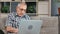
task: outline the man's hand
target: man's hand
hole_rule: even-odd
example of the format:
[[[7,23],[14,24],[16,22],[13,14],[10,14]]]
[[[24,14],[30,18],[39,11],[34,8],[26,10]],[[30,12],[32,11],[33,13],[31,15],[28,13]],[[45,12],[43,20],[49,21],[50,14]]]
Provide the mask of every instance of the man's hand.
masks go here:
[[[13,32],[17,33],[18,31],[18,29],[16,28],[14,28]]]
[[[12,26],[7,26],[6,29],[6,31],[16,33],[18,32],[18,29],[16,28],[10,27]]]

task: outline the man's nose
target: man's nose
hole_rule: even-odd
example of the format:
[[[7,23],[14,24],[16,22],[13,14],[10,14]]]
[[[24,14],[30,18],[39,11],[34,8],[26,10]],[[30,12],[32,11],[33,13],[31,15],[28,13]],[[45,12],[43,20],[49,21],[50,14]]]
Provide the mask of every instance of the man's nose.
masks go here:
[[[20,11],[23,12],[24,12],[24,10]]]

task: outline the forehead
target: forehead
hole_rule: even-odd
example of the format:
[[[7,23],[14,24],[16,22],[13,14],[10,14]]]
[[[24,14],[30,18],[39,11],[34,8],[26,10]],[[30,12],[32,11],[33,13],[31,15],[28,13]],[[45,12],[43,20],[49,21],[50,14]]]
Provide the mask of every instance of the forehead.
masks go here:
[[[22,9],[26,9],[28,7],[26,5],[22,4],[21,3],[18,7]]]

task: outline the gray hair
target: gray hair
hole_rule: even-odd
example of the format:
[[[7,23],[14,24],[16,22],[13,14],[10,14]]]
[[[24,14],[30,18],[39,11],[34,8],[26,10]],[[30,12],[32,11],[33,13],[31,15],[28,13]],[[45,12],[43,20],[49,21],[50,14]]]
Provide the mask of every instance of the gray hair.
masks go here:
[[[27,7],[27,5],[24,1],[23,3],[17,3],[19,4],[16,6],[20,6],[22,4],[22,5],[26,5]]]

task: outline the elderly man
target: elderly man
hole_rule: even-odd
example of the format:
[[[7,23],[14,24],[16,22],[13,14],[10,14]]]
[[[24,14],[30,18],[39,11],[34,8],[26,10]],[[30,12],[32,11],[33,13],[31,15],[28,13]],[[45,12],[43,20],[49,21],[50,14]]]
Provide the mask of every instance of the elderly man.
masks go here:
[[[21,3],[19,4],[18,4],[16,8],[16,12],[10,13],[8,16],[8,18],[6,22],[6,26],[5,24],[6,28],[7,34],[14,34],[18,33],[20,21],[23,20],[29,20],[30,18],[26,13],[27,6],[26,3]]]

